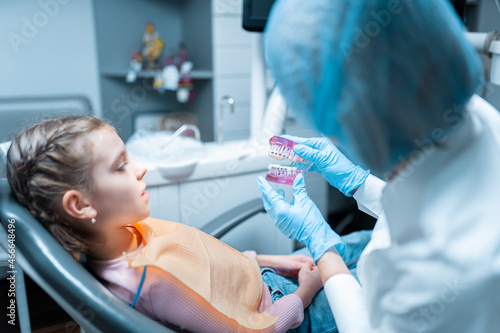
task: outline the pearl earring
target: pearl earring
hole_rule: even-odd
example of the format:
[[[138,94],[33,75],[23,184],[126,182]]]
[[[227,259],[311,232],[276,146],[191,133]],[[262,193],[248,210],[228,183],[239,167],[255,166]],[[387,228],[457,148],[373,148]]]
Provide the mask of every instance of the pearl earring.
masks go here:
[[[96,223],[96,219],[94,218],[91,219],[92,224],[95,224]]]

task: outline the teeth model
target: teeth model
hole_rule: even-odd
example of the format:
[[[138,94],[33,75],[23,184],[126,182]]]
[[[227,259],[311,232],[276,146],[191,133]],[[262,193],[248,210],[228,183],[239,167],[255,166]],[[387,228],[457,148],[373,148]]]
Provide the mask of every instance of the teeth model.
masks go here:
[[[273,136],[269,141],[270,147],[269,152],[269,156],[270,156],[278,160],[282,160],[284,159],[292,161],[294,163],[299,162],[304,160],[299,157],[293,152],[293,148],[297,143],[293,141],[277,136]]]
[[[269,164],[268,168],[268,172],[266,175],[266,180],[270,182],[292,185],[296,176],[301,173],[304,174],[308,171],[312,164],[311,162],[305,161],[293,152],[293,147],[299,143],[277,136],[273,136],[269,141],[270,146],[268,155],[278,160],[288,160],[292,162],[290,166],[285,166],[277,164]]]
[[[303,172],[302,170],[298,170],[297,167],[288,166],[284,166],[277,164],[270,164],[268,167],[268,172],[265,179],[271,182],[292,185],[296,175]]]

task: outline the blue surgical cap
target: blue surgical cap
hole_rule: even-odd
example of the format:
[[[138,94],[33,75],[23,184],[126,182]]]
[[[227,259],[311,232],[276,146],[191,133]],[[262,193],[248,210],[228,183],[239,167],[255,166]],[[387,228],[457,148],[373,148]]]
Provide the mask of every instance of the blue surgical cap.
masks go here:
[[[484,81],[482,66],[478,55],[463,35],[463,26],[448,0],[278,0],[274,5],[266,28],[264,42],[267,63],[289,107],[305,122],[311,121],[322,134],[335,137],[346,155],[380,177],[393,169],[413,151],[430,140],[436,142],[438,138],[458,124],[465,115],[464,106]]]

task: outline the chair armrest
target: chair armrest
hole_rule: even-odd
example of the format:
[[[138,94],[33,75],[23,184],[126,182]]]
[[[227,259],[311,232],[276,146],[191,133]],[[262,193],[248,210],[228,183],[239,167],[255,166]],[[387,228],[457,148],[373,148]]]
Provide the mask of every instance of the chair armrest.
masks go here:
[[[263,204],[262,199],[258,199],[254,199],[238,206],[217,217],[201,228],[201,230],[210,235],[216,238],[220,238],[237,226],[248,219],[255,215],[259,213],[266,213]]]

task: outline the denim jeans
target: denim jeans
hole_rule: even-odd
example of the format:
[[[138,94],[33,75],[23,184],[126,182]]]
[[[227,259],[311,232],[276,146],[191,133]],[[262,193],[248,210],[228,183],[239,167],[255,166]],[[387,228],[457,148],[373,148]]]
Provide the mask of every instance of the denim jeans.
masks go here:
[[[306,332],[320,333],[325,332],[338,332],[335,322],[323,288],[315,296],[310,305],[304,310],[304,319],[301,325],[294,329],[289,330],[289,332],[299,333]],[[369,241],[371,236],[371,231],[358,231],[341,237],[346,245],[346,249],[342,257],[352,274],[357,278],[356,269],[357,262],[361,253]],[[273,269],[267,268],[262,268],[261,271],[263,280],[268,286],[272,297],[273,303],[277,300],[286,295],[294,293],[298,287],[298,283],[297,279],[291,279],[278,275]],[[294,252],[294,254],[303,254],[312,257],[306,248]]]

